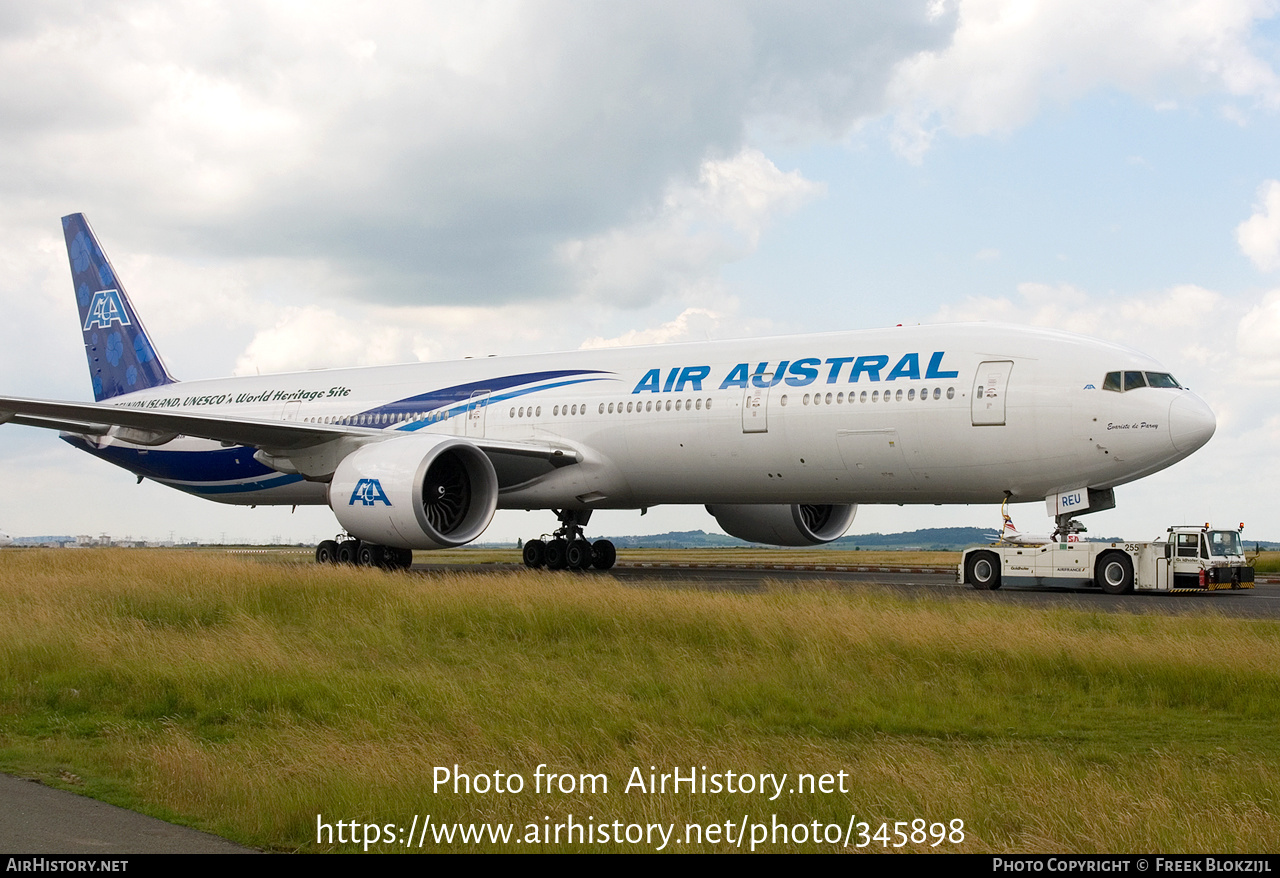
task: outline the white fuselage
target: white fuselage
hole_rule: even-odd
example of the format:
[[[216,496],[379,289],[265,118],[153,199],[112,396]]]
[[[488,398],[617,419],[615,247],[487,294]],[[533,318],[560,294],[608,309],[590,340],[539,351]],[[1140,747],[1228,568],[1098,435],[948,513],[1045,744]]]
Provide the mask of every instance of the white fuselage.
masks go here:
[[[1101,389],[1106,372],[1162,369],[1156,361],[1128,348],[1066,333],[1018,327],[970,324],[609,349],[184,382],[118,397],[112,404],[242,418],[350,424],[391,435],[420,432],[498,441],[551,443],[575,449],[581,461],[502,488],[497,504],[503,508],[635,508],[667,503],[944,503],[1037,500],[1069,488],[1110,488],[1165,468],[1202,446],[1214,431],[1214,417],[1203,401],[1186,389],[1147,387],[1120,393]],[[233,503],[326,503],[327,484],[265,472],[248,447],[240,454],[210,441],[181,438],[155,449],[114,442],[96,451],[122,466],[208,498]],[[201,467],[200,455],[221,454],[217,471]]]

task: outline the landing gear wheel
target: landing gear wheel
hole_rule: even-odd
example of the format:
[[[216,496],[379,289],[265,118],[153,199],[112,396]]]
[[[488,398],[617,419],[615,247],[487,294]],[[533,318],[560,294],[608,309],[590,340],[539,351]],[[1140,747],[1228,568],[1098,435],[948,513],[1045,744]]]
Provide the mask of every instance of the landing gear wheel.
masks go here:
[[[566,551],[566,562],[569,569],[579,571],[589,568],[592,563],[592,555],[591,544],[584,539],[576,539],[568,543]]]
[[[339,564],[354,565],[358,563],[359,557],[360,542],[357,540],[342,540],[338,545],[338,549],[336,557]]]
[[[380,550],[381,556],[381,562],[374,565],[390,571],[401,570],[407,570],[412,563],[412,550],[388,546],[374,548]]]
[[[595,568],[602,571],[611,569],[616,561],[616,548],[610,540],[602,539],[592,542],[592,563]]]
[[[367,543],[361,545],[358,555],[358,560],[359,566],[366,567],[376,567],[380,568],[384,566],[384,554],[383,547]]]
[[[577,571],[585,571],[593,566],[603,570],[611,568],[616,560],[616,552],[612,543],[606,540],[593,543],[584,537],[583,530],[591,515],[591,510],[574,510],[565,509],[556,511],[561,526],[551,533],[549,540],[545,533],[542,538],[528,540],[524,545],[522,554],[524,565],[529,568],[536,569],[544,566],[551,570],[571,569]]]
[[[317,547],[315,555],[317,563],[324,564],[333,564],[337,562],[338,548],[337,542],[333,540],[324,540]]]
[[[974,588],[980,590],[995,590],[1001,587],[1001,566],[998,556],[991,552],[976,552],[970,556],[966,564],[965,581]]]
[[[1131,559],[1123,553],[1113,552],[1104,555],[1099,559],[1095,572],[1095,581],[1105,593],[1115,595],[1126,594],[1132,592],[1134,587],[1134,573]]]
[[[568,544],[565,540],[556,538],[546,544],[546,565],[549,570],[564,570],[567,566],[567,554]]]
[[[525,543],[523,549],[523,561],[526,567],[537,569],[543,567],[547,562],[547,548],[545,543],[539,539],[533,539]]]

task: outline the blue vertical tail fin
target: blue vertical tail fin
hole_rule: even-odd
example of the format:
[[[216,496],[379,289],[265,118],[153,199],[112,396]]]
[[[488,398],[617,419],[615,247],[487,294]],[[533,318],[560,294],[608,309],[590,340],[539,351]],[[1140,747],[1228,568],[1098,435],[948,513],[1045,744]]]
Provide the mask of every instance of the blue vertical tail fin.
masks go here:
[[[78,213],[62,217],[65,238],[95,399],[101,401],[148,388],[174,383],[149,338],[142,323],[84,215]]]

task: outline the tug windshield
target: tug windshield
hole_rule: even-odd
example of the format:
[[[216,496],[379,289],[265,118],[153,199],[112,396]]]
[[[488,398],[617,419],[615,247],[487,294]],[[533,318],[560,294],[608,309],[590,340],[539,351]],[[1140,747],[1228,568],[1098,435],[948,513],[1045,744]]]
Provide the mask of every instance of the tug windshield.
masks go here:
[[[1239,533],[1235,531],[1211,531],[1208,535],[1211,554],[1215,556],[1226,555],[1243,555],[1243,547]]]

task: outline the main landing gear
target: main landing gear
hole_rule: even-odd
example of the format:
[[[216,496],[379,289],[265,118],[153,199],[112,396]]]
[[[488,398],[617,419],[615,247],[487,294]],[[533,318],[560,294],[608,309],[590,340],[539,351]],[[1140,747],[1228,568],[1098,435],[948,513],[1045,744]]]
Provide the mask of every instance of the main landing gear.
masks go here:
[[[525,566],[535,569],[545,567],[551,570],[584,570],[594,567],[599,570],[607,570],[614,566],[616,559],[616,547],[607,538],[589,542],[583,535],[583,526],[587,524],[592,511],[559,510],[557,516],[562,525],[551,536],[550,540],[532,539],[524,543],[523,558]]]
[[[342,564],[393,570],[407,570],[413,562],[413,550],[379,545],[350,538],[341,533],[335,539],[322,541],[316,549],[315,557],[317,562],[323,564]]]

